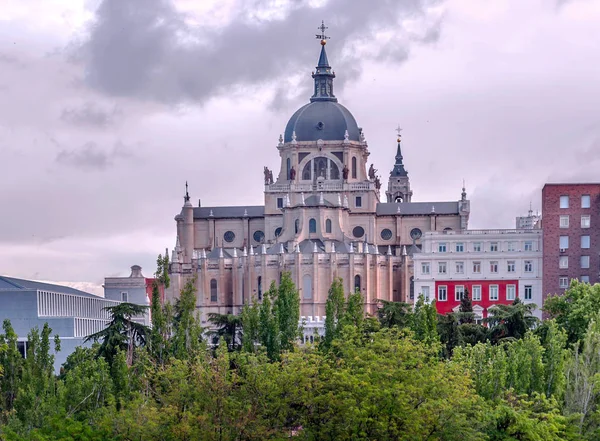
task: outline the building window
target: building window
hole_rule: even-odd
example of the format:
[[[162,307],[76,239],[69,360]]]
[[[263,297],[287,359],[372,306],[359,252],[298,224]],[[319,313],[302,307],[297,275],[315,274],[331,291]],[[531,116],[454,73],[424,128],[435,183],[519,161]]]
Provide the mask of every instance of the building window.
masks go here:
[[[568,277],[559,277],[559,287],[562,288],[568,288],[569,284],[568,279]]]
[[[421,265],[421,271],[423,275],[429,275],[430,273],[430,263],[428,262],[422,262]]]
[[[582,195],[581,198],[581,208],[590,208],[591,206],[591,199],[590,195]]]
[[[351,163],[352,173],[352,178],[355,179],[357,178],[357,161],[356,157],[352,157]]]
[[[355,207],[359,208],[362,207],[362,198],[361,196],[357,196],[355,199]]]
[[[491,261],[490,264],[490,272],[493,273],[498,273],[498,262],[496,261]]]
[[[254,241],[258,243],[262,243],[264,239],[265,236],[263,231],[259,230],[258,230],[253,233],[253,237]]]
[[[381,231],[380,235],[383,240],[389,240],[392,238],[393,234],[391,230],[386,228]]]
[[[582,215],[581,218],[581,228],[590,228],[590,215]]]
[[[514,273],[516,265],[515,266],[515,261],[508,261],[507,264],[507,272],[512,273]]]
[[[569,237],[567,236],[560,236],[559,241],[559,248],[562,249],[568,249],[569,245]]]
[[[438,273],[441,274],[446,274],[447,272],[447,266],[446,262],[438,262]]]
[[[329,219],[327,219],[326,222],[326,233],[331,233],[332,231],[332,221]]]
[[[567,269],[568,267],[568,256],[560,256],[559,259],[559,268],[563,269]]]
[[[262,300],[263,289],[262,288],[262,276],[258,276],[257,281],[257,288],[258,300]]]
[[[560,228],[568,228],[569,226],[569,216],[567,215],[561,215],[560,218]]]
[[[473,244],[473,251],[476,252],[481,252],[481,244],[480,242],[476,242],[474,243]]]
[[[481,272],[481,262],[480,262],[476,261],[478,262],[473,262],[473,273],[478,274],[482,273]]]
[[[316,233],[317,226],[316,225],[316,220],[313,218],[312,217],[309,221],[309,233]]]
[[[295,234],[299,234],[300,228],[300,221],[301,220],[297,219],[295,221]]]
[[[426,302],[429,302],[430,298],[430,287],[428,286],[423,286],[421,289],[421,294]]]
[[[585,235],[581,236],[581,247],[582,249],[586,249],[590,248],[590,236],[588,235]]]
[[[580,277],[580,281],[583,283],[589,283],[589,276],[585,275],[583,275]]]
[[[565,196],[560,196],[560,207],[561,209],[565,209],[569,208],[569,196],[563,195]]]
[[[355,292],[360,292],[361,288],[361,279],[360,275],[355,275],[354,282],[354,288]]]
[[[508,242],[508,251],[510,252],[514,252],[516,248],[515,246],[515,242]]]
[[[232,231],[228,231],[226,232],[225,232],[223,237],[226,242],[230,243],[234,241],[235,239],[235,235]]]
[[[529,260],[525,260],[527,261],[524,261],[524,270],[526,273],[530,273],[533,272],[533,261]]]
[[[531,241],[526,241],[524,245],[525,252],[526,251],[533,251],[533,242]]]
[[[212,302],[216,302],[218,301],[217,284],[217,280],[215,279],[211,279],[210,284],[210,301]]]
[[[489,288],[489,300],[492,301],[497,301],[499,298],[499,289],[498,285],[490,285]]]
[[[283,198],[277,198],[277,208],[279,209],[283,208]]]
[[[506,299],[514,301],[516,297],[516,286],[514,285],[507,285]]]
[[[580,258],[581,264],[581,268],[584,269],[588,269],[590,266],[590,256],[581,256]]]
[[[281,235],[282,231],[282,227],[277,227],[279,228],[276,228],[274,233],[275,237],[279,237]]]
[[[473,285],[472,288],[472,300],[475,301],[481,301],[481,286],[479,285]]]
[[[464,252],[464,244],[462,243],[456,243],[455,250],[457,252]]]
[[[306,299],[312,299],[313,295],[312,290],[312,276],[308,274],[307,274],[303,276],[303,298]]]
[[[289,158],[287,158],[286,163],[286,168],[287,178],[285,179],[289,180],[291,179],[290,175],[291,163],[291,159]]]
[[[124,302],[128,302],[128,292],[121,292],[121,301]]]
[[[353,233],[354,237],[359,238],[363,237],[365,233],[364,228],[360,226],[356,226],[355,228],[354,226]]]
[[[438,286],[438,300],[441,301],[447,301],[447,286]]]
[[[463,274],[464,272],[464,262],[456,262],[456,273],[459,274]]]
[[[439,243],[438,246],[438,252],[443,253],[445,253],[447,249],[446,244],[447,243]]]
[[[532,290],[533,290],[531,285],[525,285],[524,288],[524,299],[527,300],[532,300]]]
[[[498,250],[498,242],[491,242],[490,245],[490,251],[493,252],[497,252]]]
[[[465,289],[463,285],[457,285],[455,288],[455,301],[461,301],[464,296],[465,292]]]

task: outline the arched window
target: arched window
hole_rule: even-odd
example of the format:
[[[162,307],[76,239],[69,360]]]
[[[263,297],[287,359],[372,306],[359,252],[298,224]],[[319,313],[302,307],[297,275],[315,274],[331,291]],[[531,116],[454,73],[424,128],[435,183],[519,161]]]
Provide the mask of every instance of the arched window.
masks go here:
[[[290,175],[291,163],[291,159],[289,158],[287,158],[286,164],[287,176],[287,180],[290,180]]]
[[[303,285],[302,283],[303,291],[303,298],[306,299],[312,299],[312,276],[307,274],[303,276]]]
[[[257,281],[257,288],[258,300],[262,300],[262,276],[258,276]]]
[[[327,219],[326,222],[326,233],[331,233],[332,231],[332,221],[329,219]]]
[[[307,162],[303,169],[302,174],[302,180],[311,180],[311,170],[312,162],[310,161],[308,162]]]
[[[317,226],[316,221],[314,218],[311,218],[309,221],[309,233],[316,233]]]
[[[355,179],[357,178],[357,161],[356,157],[352,157],[352,165],[351,163],[352,171],[352,178]]]
[[[210,301],[212,302],[216,302],[218,301],[217,284],[217,280],[215,279],[211,279],[210,284]]]
[[[301,220],[297,219],[295,221],[295,234],[299,234],[300,228],[300,221]]]
[[[354,290],[360,292],[361,290],[361,279],[360,275],[355,275],[354,282]]]
[[[413,300],[414,298],[414,276],[411,276],[410,279],[410,299]]]

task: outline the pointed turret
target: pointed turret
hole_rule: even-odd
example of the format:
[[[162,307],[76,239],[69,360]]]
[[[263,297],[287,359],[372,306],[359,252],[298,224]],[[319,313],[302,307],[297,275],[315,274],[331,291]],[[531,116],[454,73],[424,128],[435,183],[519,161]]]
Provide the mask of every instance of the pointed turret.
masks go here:
[[[311,102],[320,101],[330,101],[337,102],[337,98],[333,95],[333,79],[335,78],[335,74],[332,70],[328,60],[325,47],[328,38],[325,34],[326,27],[323,22],[319,29],[322,33],[315,35],[320,40],[321,46],[321,50],[316,70],[312,75],[314,82],[314,93],[310,100]]]
[[[403,158],[401,150],[401,139],[402,138],[398,137],[397,142],[397,152],[395,158],[395,162],[394,167],[390,174],[391,177],[407,177],[408,175],[403,163]]]
[[[390,175],[388,183],[388,190],[386,191],[387,203],[398,202],[411,202],[412,193],[408,176],[408,173],[404,167],[401,146],[401,138],[400,133],[402,129],[398,126],[397,130],[398,134],[397,139],[397,150],[395,158],[395,163]]]

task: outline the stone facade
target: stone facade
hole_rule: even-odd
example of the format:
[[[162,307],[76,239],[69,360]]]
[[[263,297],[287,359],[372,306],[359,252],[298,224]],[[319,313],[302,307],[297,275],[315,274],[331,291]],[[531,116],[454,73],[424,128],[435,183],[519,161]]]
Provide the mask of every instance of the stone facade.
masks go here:
[[[413,202],[408,176],[402,162],[401,141],[397,139],[396,158],[388,184],[388,203],[380,200],[381,179],[372,163],[368,168],[369,147],[364,133],[348,110],[339,104],[333,93],[333,75],[323,44],[314,77],[315,87],[310,102],[294,113],[276,147],[280,160],[279,170],[275,175],[265,166],[264,206],[192,207],[187,189],[182,212],[176,216],[177,238],[171,261],[171,286],[165,294],[167,301],[176,298],[187,280],[195,276],[199,308],[205,321],[208,312],[239,313],[243,305],[255,299],[259,300],[272,282],[278,283],[283,272],[289,271],[301,295],[301,316],[324,317],[328,290],[334,278],[342,277],[347,293],[359,289],[364,296],[366,312],[374,312],[377,299],[407,301],[411,300],[412,253],[420,247],[422,234],[431,231],[455,231],[467,228],[470,208],[464,189],[459,200],[448,202]]]
[[[600,184],[546,184],[542,191],[542,223],[544,247],[543,289],[544,297],[554,294],[562,294],[573,278],[592,283],[600,283]]]

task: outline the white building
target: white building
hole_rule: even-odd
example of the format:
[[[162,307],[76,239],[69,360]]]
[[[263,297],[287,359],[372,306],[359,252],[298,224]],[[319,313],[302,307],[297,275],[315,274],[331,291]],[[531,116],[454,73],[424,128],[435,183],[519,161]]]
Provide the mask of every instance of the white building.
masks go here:
[[[517,296],[526,303],[533,303],[537,305],[535,315],[541,318],[542,294],[542,231],[538,229],[522,230],[501,230],[467,230],[460,232],[427,232],[422,235],[422,252],[413,254],[414,268],[414,287],[417,298],[420,293],[428,300],[435,298],[438,312],[447,313],[458,310],[461,297],[467,289],[470,294],[476,315],[480,318],[487,317],[487,311],[490,306],[497,304],[510,304]]]

